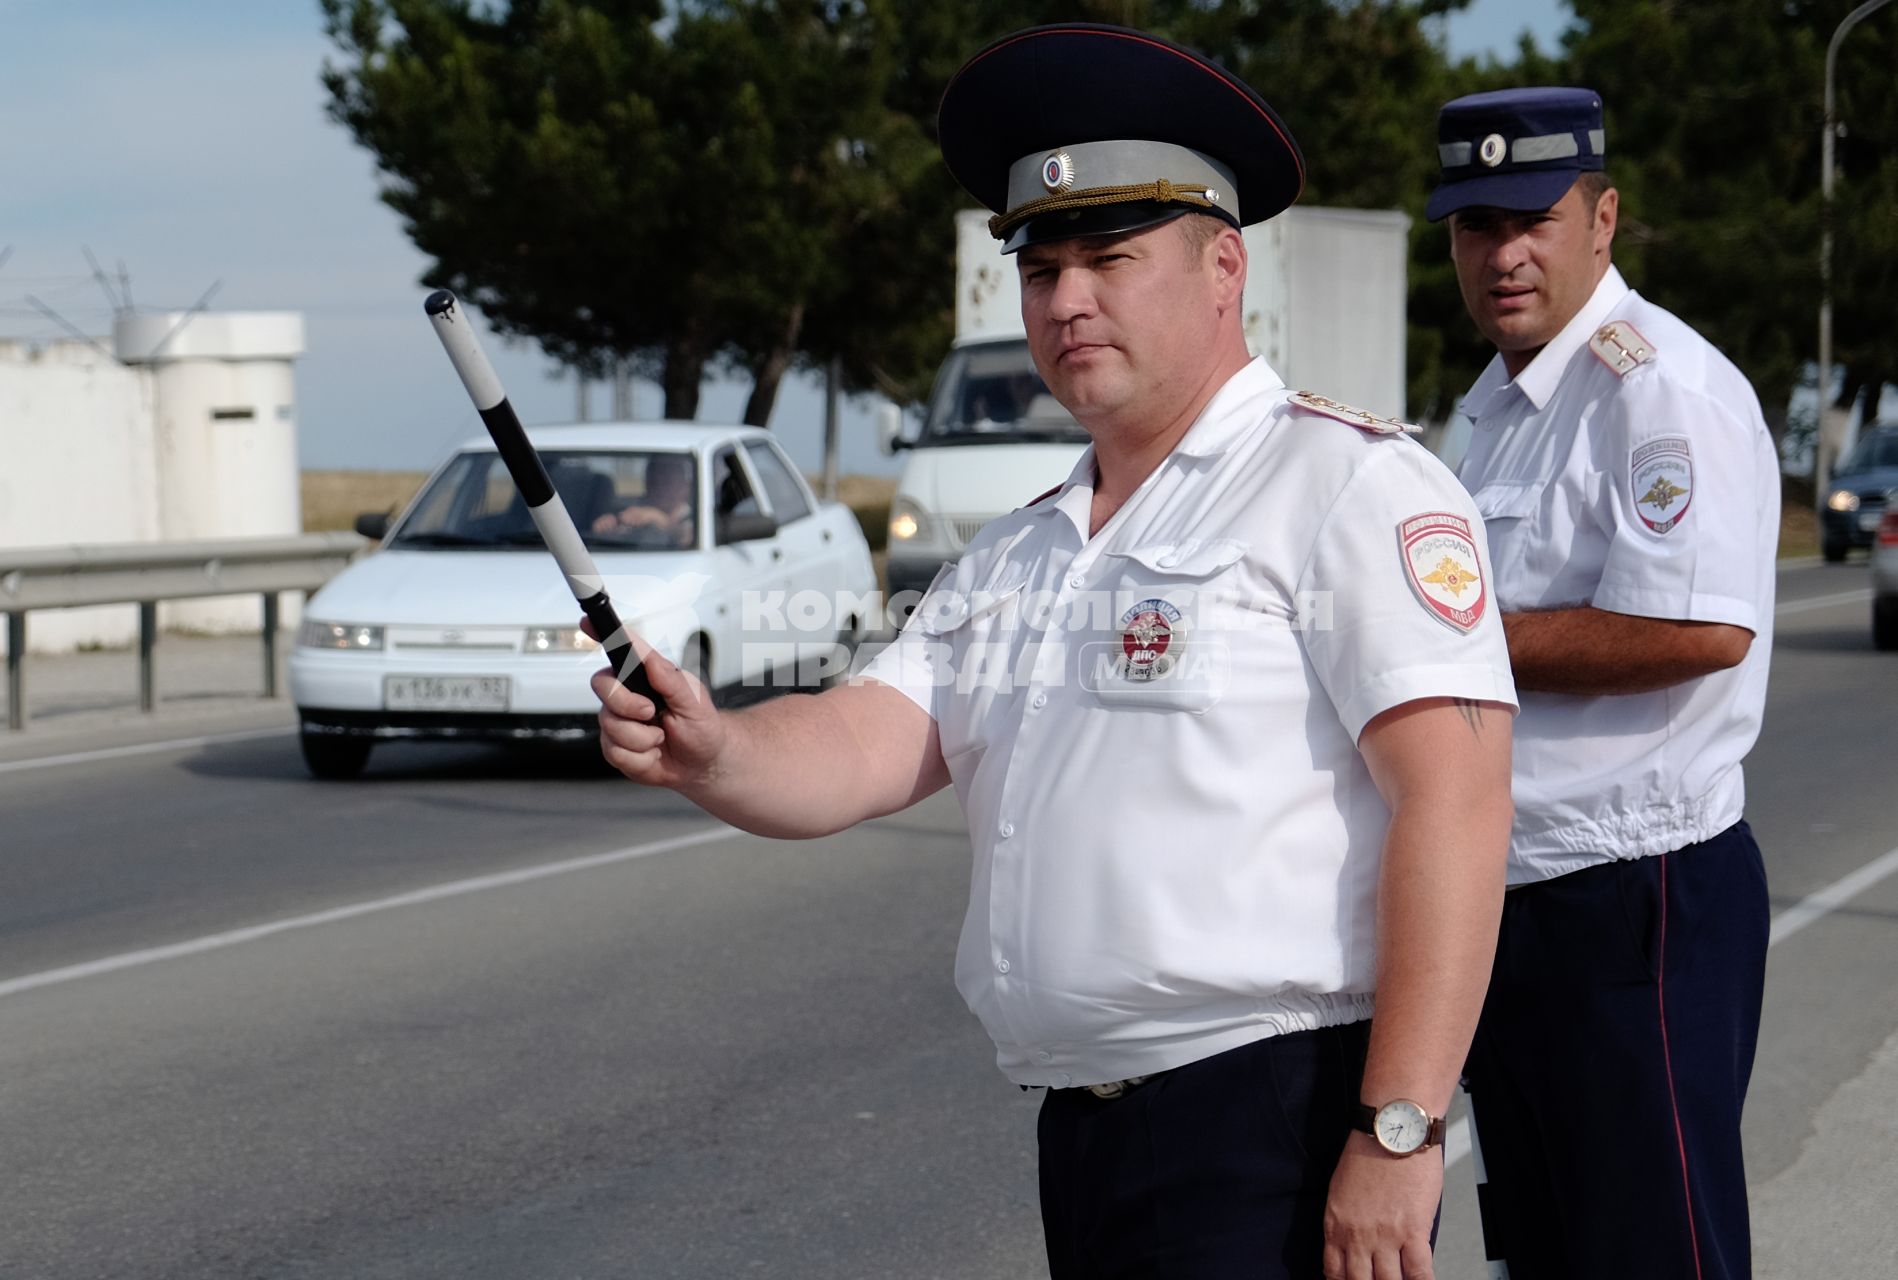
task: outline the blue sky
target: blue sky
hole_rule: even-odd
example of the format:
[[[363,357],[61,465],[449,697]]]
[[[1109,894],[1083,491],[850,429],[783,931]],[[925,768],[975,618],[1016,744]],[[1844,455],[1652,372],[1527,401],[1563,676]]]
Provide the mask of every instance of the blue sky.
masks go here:
[[[216,310],[295,310],[304,313],[309,352],[298,365],[299,450],[305,466],[398,469],[431,466],[452,442],[481,429],[421,312],[423,257],[408,244],[394,215],[378,202],[373,164],[326,115],[318,73],[329,52],[314,0],[0,0],[0,228],[0,248],[13,247],[0,272],[0,336],[45,339],[61,333],[23,301],[31,293],[89,332],[109,333],[111,311],[82,254],[88,246],[112,275],[123,262],[139,309],[186,308],[217,280]],[[1549,46],[1568,20],[1563,0],[1478,0],[1450,22],[1446,38],[1453,54],[1509,53],[1524,29]],[[506,348],[491,340],[488,350],[525,421],[571,418],[575,384],[531,347]],[[822,389],[800,381],[782,389],[772,423],[798,462],[815,471],[821,458]],[[893,470],[873,448],[870,407],[852,403],[844,414],[846,470]],[[743,411],[744,386],[709,385],[700,416],[734,418]],[[636,388],[635,412],[655,417],[662,403],[655,387]],[[597,387],[591,397],[596,418],[610,405],[610,392]]]

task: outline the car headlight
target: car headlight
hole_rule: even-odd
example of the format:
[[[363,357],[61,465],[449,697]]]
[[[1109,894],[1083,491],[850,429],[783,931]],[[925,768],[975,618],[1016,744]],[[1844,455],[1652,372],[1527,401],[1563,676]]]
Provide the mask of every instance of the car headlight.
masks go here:
[[[929,521],[927,516],[917,504],[906,498],[898,497],[893,501],[888,526],[889,540],[894,543],[926,539],[929,535]]]
[[[1848,490],[1835,491],[1827,500],[1827,505],[1832,511],[1848,513],[1857,511],[1861,503],[1858,494]]]
[[[296,642],[299,647],[338,650],[382,650],[384,646],[384,627],[371,625],[323,622],[305,618],[300,624]]]
[[[598,643],[578,628],[570,627],[537,627],[526,629],[523,651],[530,654],[567,654],[591,651],[598,648]]]

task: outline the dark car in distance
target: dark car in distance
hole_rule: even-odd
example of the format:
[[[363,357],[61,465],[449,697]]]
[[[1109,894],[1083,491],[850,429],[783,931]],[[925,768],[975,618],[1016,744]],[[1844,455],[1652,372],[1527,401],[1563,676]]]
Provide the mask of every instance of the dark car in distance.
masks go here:
[[[1822,555],[1827,562],[1843,561],[1850,549],[1872,547],[1886,507],[1887,492],[1898,488],[1898,422],[1883,422],[1864,427],[1854,449],[1833,473],[1822,516]]]

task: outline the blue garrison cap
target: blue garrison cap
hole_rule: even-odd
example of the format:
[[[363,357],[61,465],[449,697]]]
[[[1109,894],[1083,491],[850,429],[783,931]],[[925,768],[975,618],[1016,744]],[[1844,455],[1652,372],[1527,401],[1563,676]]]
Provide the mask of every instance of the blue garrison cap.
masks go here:
[[[1515,211],[1543,211],[1558,202],[1582,172],[1603,170],[1605,147],[1601,100],[1596,92],[1583,88],[1534,87],[1470,95],[1447,102],[1438,115],[1438,135],[1441,177],[1427,204],[1426,217],[1433,222],[1465,208],[1485,206]]]
[[[995,216],[989,226],[1009,254],[1029,244],[1138,230],[1193,212],[1209,213],[1239,227],[1269,218],[1296,201],[1304,182],[1304,162],[1290,131],[1258,92],[1208,58],[1136,29],[1088,23],[1064,23],[1014,32],[975,54],[950,80],[937,119],[943,158],[954,177]]]

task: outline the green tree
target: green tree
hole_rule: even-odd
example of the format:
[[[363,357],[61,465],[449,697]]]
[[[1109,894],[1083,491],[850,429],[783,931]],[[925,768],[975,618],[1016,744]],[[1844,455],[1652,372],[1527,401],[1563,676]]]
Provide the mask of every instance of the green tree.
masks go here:
[[[1623,220],[1615,255],[1632,284],[1700,329],[1748,374],[1775,419],[1816,346],[1824,57],[1827,40],[1856,0],[1762,3],[1758,0],[1707,0],[1691,5],[1655,0],[1571,0],[1577,22],[1564,41],[1563,72],[1604,94],[1610,174],[1623,193]],[[1882,381],[1898,368],[1898,327],[1890,323],[1892,287],[1898,283],[1898,98],[1889,91],[1891,68],[1898,63],[1898,10],[1861,25],[1842,46],[1836,81],[1840,114],[1850,127],[1838,146],[1835,271],[1836,357],[1850,366],[1849,387]]]
[[[662,385],[668,417],[693,417],[707,369],[745,370],[754,380],[747,420],[766,421],[782,376],[818,340],[831,353],[867,351],[879,333],[891,352],[923,349],[913,331],[938,333],[951,286],[931,262],[885,258],[877,289],[854,288],[852,252],[873,219],[893,219],[900,239],[917,237],[921,193],[942,185],[939,158],[920,163],[927,140],[917,121],[885,103],[902,88],[893,35],[905,7],[882,0],[851,4],[735,0],[668,6],[656,0],[519,0],[484,6],[470,0],[321,0],[327,30],[343,61],[324,70],[331,112],[375,158],[383,174],[382,198],[401,215],[410,238],[433,259],[425,283],[454,288],[504,332],[531,338],[557,359],[595,374],[622,362]],[[902,361],[886,370],[859,359],[863,382],[915,383],[918,375]]]

